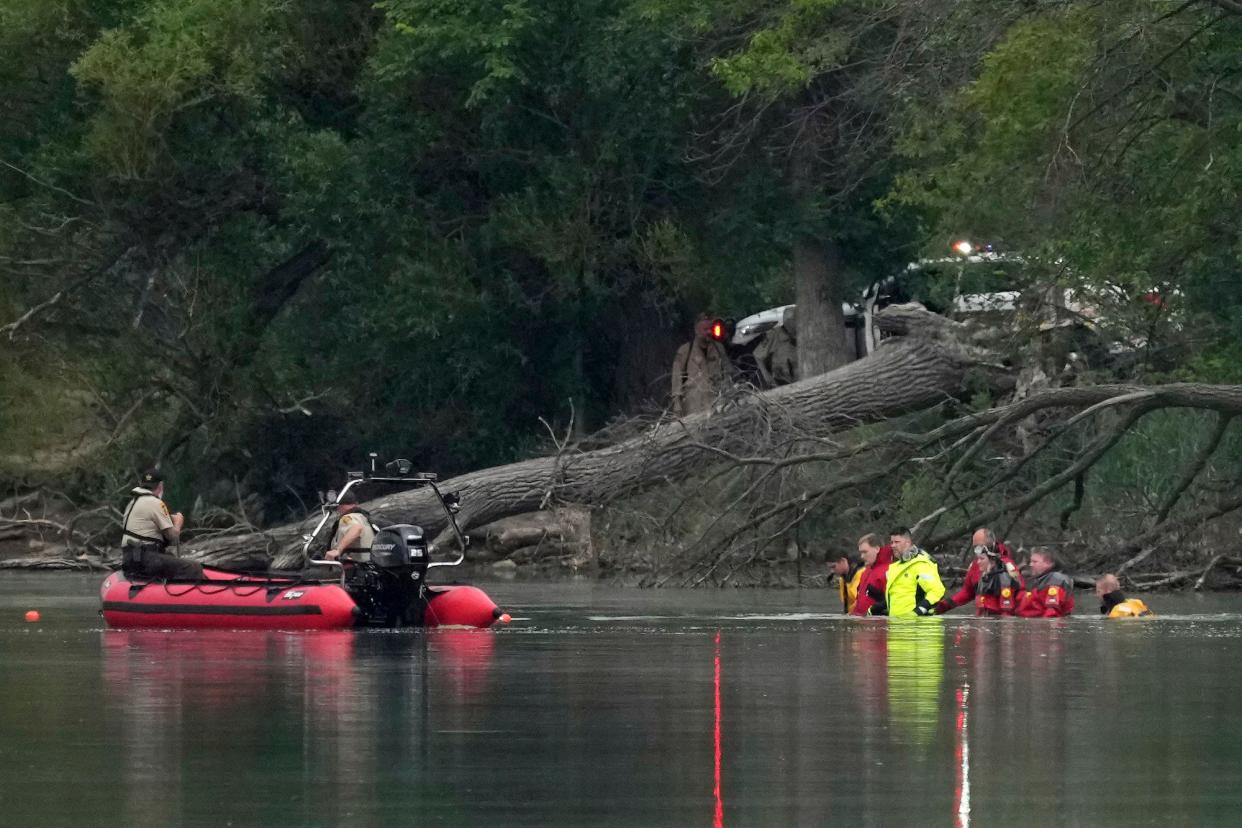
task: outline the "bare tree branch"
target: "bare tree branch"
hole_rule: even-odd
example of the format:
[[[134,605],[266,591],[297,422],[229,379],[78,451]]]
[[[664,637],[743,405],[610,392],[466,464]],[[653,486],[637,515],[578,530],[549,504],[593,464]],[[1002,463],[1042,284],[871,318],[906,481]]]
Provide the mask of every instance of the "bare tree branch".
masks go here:
[[[1194,458],[1184,471],[1181,477],[1157,512],[1154,521],[1156,525],[1163,523],[1186,491],[1203,470],[1219,446],[1235,415],[1227,412],[1219,412],[1216,417],[1216,424],[1208,440],[1203,444]]]

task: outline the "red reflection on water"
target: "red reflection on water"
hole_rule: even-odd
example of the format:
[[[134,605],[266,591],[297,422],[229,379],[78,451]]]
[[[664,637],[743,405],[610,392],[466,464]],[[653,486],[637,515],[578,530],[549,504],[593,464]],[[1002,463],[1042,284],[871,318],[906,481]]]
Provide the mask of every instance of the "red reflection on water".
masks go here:
[[[448,694],[448,698],[470,699],[478,696],[488,688],[495,637],[491,630],[446,628],[433,630],[427,633],[429,645],[437,655],[436,670],[433,676],[438,686]]]
[[[714,791],[715,807],[713,823],[714,828],[723,828],[723,812],[721,760],[722,755],[721,722],[721,659],[720,650],[721,634],[719,629],[715,636],[714,665]]]
[[[965,683],[956,690],[957,713],[955,727],[956,780],[955,787],[956,827],[961,828],[968,828],[970,812],[969,767],[968,725],[968,710],[969,684]]]
[[[281,682],[269,665],[302,659],[319,684],[340,685],[350,674],[353,657],[353,634],[347,631],[326,631],[302,634],[220,630],[169,631],[136,629],[132,630],[107,630],[103,635],[105,691],[132,708],[135,702],[160,710],[167,708],[218,709],[227,710],[272,692]]]

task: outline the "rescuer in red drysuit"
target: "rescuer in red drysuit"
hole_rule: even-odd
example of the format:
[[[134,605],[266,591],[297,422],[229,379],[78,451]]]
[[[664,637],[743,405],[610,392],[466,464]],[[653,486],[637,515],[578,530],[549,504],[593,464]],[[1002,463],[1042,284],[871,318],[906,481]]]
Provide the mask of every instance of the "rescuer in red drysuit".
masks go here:
[[[888,567],[893,560],[893,551],[891,546],[883,543],[877,534],[871,533],[860,539],[858,545],[859,552],[866,566],[866,573],[859,585],[857,597],[851,614],[861,616],[886,614],[886,608],[883,602],[887,584],[886,576]]]
[[[935,608],[936,614],[942,614],[974,600],[977,616],[1005,615],[1014,615],[1017,607],[1019,593],[1024,589],[1025,584],[1008,548],[1001,542],[997,541],[993,532],[986,528],[979,528],[972,536],[975,559],[968,568],[963,586],[957,593],[940,601]]]
[[[1061,570],[1052,551],[1042,547],[1037,547],[1031,551],[1030,562],[1031,578],[1028,589],[1019,596],[1017,615],[1021,617],[1041,617],[1052,618],[1069,616],[1074,608],[1073,580]]]

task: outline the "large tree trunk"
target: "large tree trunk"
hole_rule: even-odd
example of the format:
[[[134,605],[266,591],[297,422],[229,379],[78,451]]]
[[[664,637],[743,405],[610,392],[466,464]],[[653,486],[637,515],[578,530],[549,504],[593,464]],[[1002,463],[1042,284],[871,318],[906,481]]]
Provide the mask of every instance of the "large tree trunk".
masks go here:
[[[625,324],[617,324],[607,345],[615,349],[616,363],[613,373],[613,410],[628,414],[668,402],[670,395],[670,356],[685,339],[685,331],[672,326],[666,314],[640,294],[623,296],[616,304],[616,319],[625,319]]]
[[[824,374],[849,362],[850,356],[847,346],[845,323],[840,296],[843,264],[837,244],[802,236],[794,243],[793,258],[796,298],[798,377],[805,379]]]
[[[797,358],[799,379],[808,379],[828,372],[848,363],[851,357],[846,344],[844,319],[841,306],[843,265],[840,248],[833,241],[813,232],[804,232],[795,237],[792,253],[793,272],[797,307]],[[819,199],[822,162],[819,157],[818,128],[811,118],[806,136],[798,141],[792,152],[790,189],[796,200],[804,205],[810,216],[817,212],[812,205]]]
[[[819,436],[936,405],[962,391],[965,377],[990,378],[998,387],[1009,383],[1008,372],[990,363],[987,353],[943,334],[952,324],[913,305],[887,309],[882,320],[890,329],[918,332],[888,341],[872,355],[828,373],[764,393],[733,398],[720,410],[658,423],[642,435],[596,451],[572,451],[474,472],[446,481],[443,488],[460,493],[462,528],[482,525],[506,516],[535,510],[551,501],[594,504],[690,476],[720,461],[719,451],[747,454],[754,450],[757,435],[770,442],[789,436]],[[298,562],[298,536],[312,525],[310,521],[256,533],[194,544],[191,556],[221,564],[258,550],[267,550],[281,567]],[[436,533],[446,525],[429,489],[392,494],[365,504],[379,523],[415,522]]]

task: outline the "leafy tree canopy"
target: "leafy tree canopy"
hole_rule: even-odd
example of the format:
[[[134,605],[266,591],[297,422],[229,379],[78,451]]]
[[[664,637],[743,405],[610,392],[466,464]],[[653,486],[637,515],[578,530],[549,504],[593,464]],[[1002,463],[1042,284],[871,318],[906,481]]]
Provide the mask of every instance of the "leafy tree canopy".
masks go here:
[[[297,505],[294,493],[327,486],[365,450],[402,451],[446,472],[518,458],[544,438],[539,417],[589,428],[663,398],[668,359],[696,308],[743,314],[792,299],[791,250],[808,237],[839,252],[841,297],[960,233],[1022,253],[1036,274],[1091,296],[1127,338],[1147,344],[1146,371],[1236,380],[1239,140],[1239,10],[1234,3],[1127,4],[849,0],[617,0],[488,2],[425,0],[0,0],[0,333],[11,346],[0,357],[0,451],[9,475],[84,468],[83,487],[112,486],[140,460],[163,458],[210,501],[258,491],[270,518]]]

